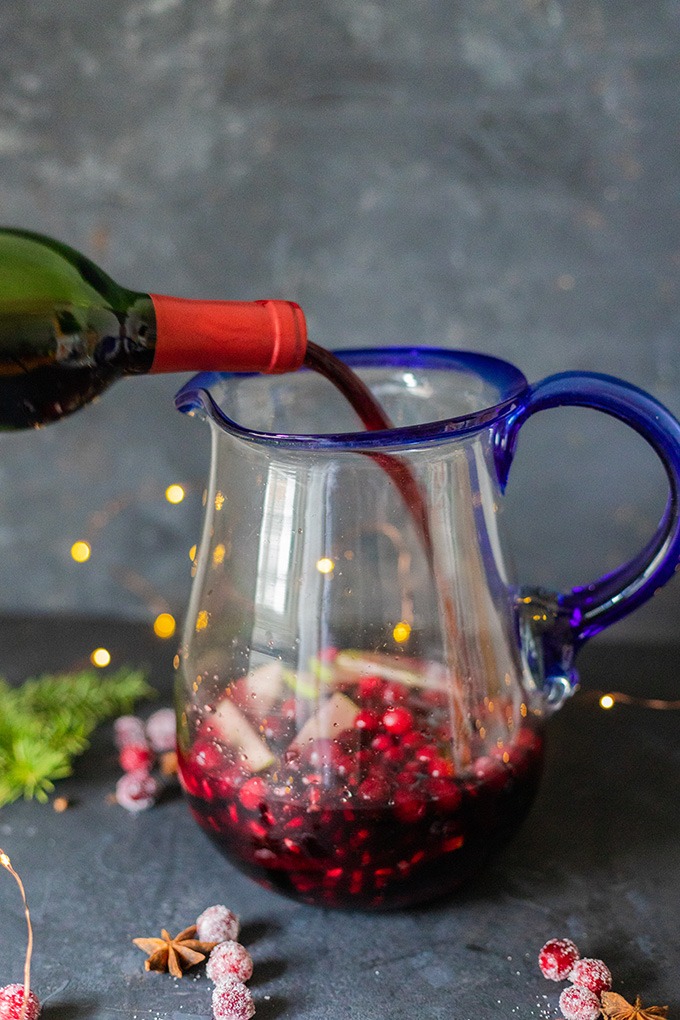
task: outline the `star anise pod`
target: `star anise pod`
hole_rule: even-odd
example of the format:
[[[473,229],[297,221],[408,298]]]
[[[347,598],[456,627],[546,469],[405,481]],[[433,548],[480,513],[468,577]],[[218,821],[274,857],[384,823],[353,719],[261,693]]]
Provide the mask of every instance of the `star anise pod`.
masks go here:
[[[149,956],[144,965],[147,971],[169,971],[173,976],[181,978],[184,971],[202,962],[217,943],[195,940],[196,925],[191,925],[173,938],[163,928],[160,938],[136,938],[131,941]]]
[[[637,996],[634,1004],[630,1004],[624,997],[616,993],[605,991],[601,995],[602,1013],[609,1020],[658,1020],[667,1016],[668,1006],[654,1006],[643,1008],[639,995]]]

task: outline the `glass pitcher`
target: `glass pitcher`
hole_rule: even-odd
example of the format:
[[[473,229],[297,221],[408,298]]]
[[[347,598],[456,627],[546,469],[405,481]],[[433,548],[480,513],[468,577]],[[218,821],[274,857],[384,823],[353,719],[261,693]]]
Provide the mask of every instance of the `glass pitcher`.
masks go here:
[[[671,577],[680,557],[680,425],[653,397],[607,376],[566,372],[530,386],[517,368],[491,357],[451,351],[402,348],[344,352],[340,355],[371,389],[394,425],[389,431],[365,432],[351,406],[324,378],[308,370],[285,376],[198,375],[177,396],[178,409],[209,422],[212,436],[212,464],[186,627],[177,661],[180,778],[197,821],[233,863],[264,885],[307,902],[328,906],[383,908],[414,904],[447,892],[468,878],[515,830],[531,805],[541,770],[544,721],[578,683],[573,657],[583,641],[636,607]],[[501,502],[520,427],[537,410],[560,405],[595,407],[631,425],[650,442],[666,468],[672,493],[657,532],[637,558],[590,585],[564,593],[518,588],[508,573],[501,522]]]

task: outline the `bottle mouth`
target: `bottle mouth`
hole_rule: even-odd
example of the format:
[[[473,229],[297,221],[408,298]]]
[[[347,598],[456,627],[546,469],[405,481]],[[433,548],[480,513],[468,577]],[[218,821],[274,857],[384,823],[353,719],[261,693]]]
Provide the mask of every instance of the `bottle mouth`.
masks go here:
[[[529,385],[524,375],[510,363],[486,354],[436,348],[414,347],[364,348],[332,352],[364,380],[395,425],[390,429],[366,431],[344,397],[337,393],[330,382],[306,368],[286,375],[269,376],[246,374],[203,372],[190,379],[175,396],[175,405],[182,413],[203,418],[224,431],[250,441],[281,447],[362,451],[410,446],[425,442],[450,440],[485,429],[514,410]],[[326,423],[334,423],[334,431],[324,431]]]

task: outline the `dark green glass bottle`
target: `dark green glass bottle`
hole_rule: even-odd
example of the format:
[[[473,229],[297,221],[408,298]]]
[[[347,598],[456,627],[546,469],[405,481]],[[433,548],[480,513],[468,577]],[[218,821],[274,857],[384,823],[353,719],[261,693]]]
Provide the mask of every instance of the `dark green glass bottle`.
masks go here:
[[[58,241],[18,229],[0,229],[0,429],[38,427],[69,414],[91,401],[119,377],[154,372],[197,371],[203,370],[279,372],[297,369],[304,359],[306,347],[305,319],[297,304],[284,301],[196,301],[139,292],[121,287],[86,257]]]

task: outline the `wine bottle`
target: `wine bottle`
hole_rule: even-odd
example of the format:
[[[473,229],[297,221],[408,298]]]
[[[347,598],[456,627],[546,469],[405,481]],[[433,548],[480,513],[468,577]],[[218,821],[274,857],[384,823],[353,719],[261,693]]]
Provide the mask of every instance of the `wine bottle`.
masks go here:
[[[271,373],[296,370],[303,362],[307,345],[305,320],[301,308],[292,302],[273,300],[247,302],[190,300],[129,290],[120,286],[86,257],[64,244],[38,234],[11,228],[0,229],[0,429],[38,427],[69,414],[95,398],[115,380],[126,375],[204,370]]]

